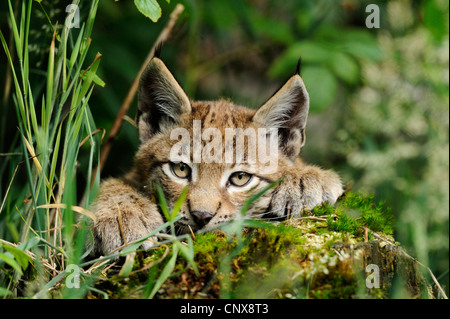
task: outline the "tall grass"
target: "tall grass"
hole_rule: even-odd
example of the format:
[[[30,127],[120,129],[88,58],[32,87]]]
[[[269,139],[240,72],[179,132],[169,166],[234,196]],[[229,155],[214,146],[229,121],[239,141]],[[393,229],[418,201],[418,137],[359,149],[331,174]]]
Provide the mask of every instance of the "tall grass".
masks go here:
[[[53,22],[41,4],[31,0],[24,0],[17,14],[8,0],[11,25],[15,50],[7,42],[4,34],[0,30],[0,38],[10,66],[14,87],[13,102],[17,117],[17,138],[12,142],[10,155],[20,154],[22,158],[7,157],[10,164],[9,186],[2,198],[0,217],[5,222],[0,224],[0,298],[27,297],[39,298],[50,297],[73,298],[84,297],[89,289],[108,298],[107,294],[93,287],[98,273],[105,265],[119,256],[126,256],[118,276],[127,277],[133,268],[135,251],[144,241],[167,228],[171,230],[170,234],[160,235],[163,239],[160,245],[171,243],[170,259],[157,278],[151,275],[143,288],[145,297],[153,297],[172,272],[175,262],[180,255],[185,258],[196,272],[192,239],[188,236],[176,237],[174,227],[178,212],[186,196],[187,188],[170,212],[160,188],[156,192],[167,222],[143,238],[125,245],[108,256],[86,261],[85,257],[91,252],[86,248],[86,238],[92,237],[87,220],[96,218],[89,210],[89,205],[95,197],[100,183],[99,170],[93,169],[99,166],[100,159],[101,129],[97,128],[90,109],[89,100],[96,85],[104,86],[103,82],[96,73],[101,61],[101,54],[97,53],[92,61],[88,61],[91,36],[99,2],[75,0],[71,4],[83,9],[89,5],[88,15],[79,28],[73,28],[74,12],[69,12],[62,27]],[[29,38],[32,10],[43,10],[53,32],[48,51],[47,68],[40,73],[45,74],[45,85],[30,80]],[[25,186],[21,187],[16,181],[19,175],[26,180]],[[80,166],[80,156],[88,157],[87,164]],[[85,185],[80,185],[79,174],[84,177]],[[60,287],[64,278],[63,289],[54,289]],[[77,194],[81,188],[83,193]]]
[[[0,244],[0,295],[7,297],[22,294],[19,280],[24,276],[32,276],[30,262],[40,278],[36,283],[37,296],[41,296],[61,279],[68,264],[79,264],[83,256],[85,231],[84,227],[74,227],[79,216],[92,217],[87,209],[99,186],[99,176],[93,177],[94,183],[90,183],[94,165],[98,164],[100,137],[90,110],[89,99],[96,84],[104,85],[96,73],[102,56],[98,53],[92,61],[87,61],[93,27],[99,1],[95,0],[91,2],[88,16],[79,29],[73,27],[74,12],[69,13],[62,26],[49,20],[54,31],[49,47],[46,73],[44,89],[40,91],[41,83],[30,81],[29,35],[32,11],[44,8],[32,0],[23,0],[17,14],[8,0],[11,27],[14,41],[14,50],[9,46],[2,31],[0,38],[11,69],[14,90],[13,102],[17,117],[17,139],[12,148],[23,156],[20,161],[9,158],[9,162],[17,167],[10,176],[10,186],[14,184],[17,172],[26,178],[26,185],[21,189],[14,187],[15,192],[19,191],[24,196],[13,196],[9,187],[2,199],[1,218],[8,222],[2,224],[3,239]],[[77,186],[78,160],[80,152],[88,152],[89,158],[85,174],[88,178],[85,186],[82,206],[78,206]],[[73,4],[81,8],[80,0],[74,0]],[[23,244],[13,244],[14,239]]]

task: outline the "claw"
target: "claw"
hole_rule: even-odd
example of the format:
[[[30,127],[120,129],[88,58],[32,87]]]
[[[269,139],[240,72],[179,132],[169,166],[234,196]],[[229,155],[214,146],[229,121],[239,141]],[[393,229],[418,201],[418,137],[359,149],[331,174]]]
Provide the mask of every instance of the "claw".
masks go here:
[[[285,211],[285,215],[286,219],[290,219],[292,210],[292,207],[291,202],[288,202],[286,205]]]

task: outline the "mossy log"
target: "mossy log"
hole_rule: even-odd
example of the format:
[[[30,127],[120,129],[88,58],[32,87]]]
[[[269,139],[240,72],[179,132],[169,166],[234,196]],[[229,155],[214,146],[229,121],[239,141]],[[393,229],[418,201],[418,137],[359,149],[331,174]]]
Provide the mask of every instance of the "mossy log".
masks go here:
[[[231,266],[226,271],[220,266],[224,256],[228,256],[236,246],[217,234],[204,234],[195,239],[195,259],[199,274],[195,273],[181,257],[178,261],[174,271],[175,275],[168,279],[155,297],[160,298],[323,298],[433,298],[432,290],[420,271],[418,262],[405,253],[401,247],[377,240],[366,242],[349,243],[324,241],[318,244],[316,239],[299,244],[296,231],[282,226],[281,231],[254,228],[248,236],[249,240],[247,246],[229,262]],[[123,278],[115,274],[120,273],[121,264],[107,272],[109,279],[100,283],[96,288],[107,292],[110,298],[141,298],[140,287],[147,285],[148,273],[138,271],[160,257],[168,248],[149,254],[137,254],[135,264],[136,275]]]
[[[366,272],[366,286],[370,289],[380,289],[386,297],[395,297],[392,293],[392,287],[396,285],[402,290],[402,297],[408,295],[412,298],[434,298],[432,290],[430,286],[426,281],[420,270],[419,262],[407,254],[402,247],[375,240],[368,242],[362,242],[353,244],[345,243],[334,243],[332,248],[340,253],[344,252],[350,255],[354,263],[355,269]]]
[[[184,256],[177,256],[170,275],[154,296],[156,298],[434,298],[433,291],[421,272],[425,267],[408,255],[392,236],[393,232],[392,215],[384,205],[375,203],[372,196],[364,196],[349,192],[334,206],[324,205],[301,217],[277,223],[261,222],[256,226],[240,228],[242,235],[239,239],[231,233],[226,233],[222,230],[192,235],[191,244],[196,271]],[[123,276],[124,265],[118,263],[114,266],[108,266],[108,271],[102,273],[105,279],[96,283],[95,289],[88,294],[88,298],[103,298],[96,291],[102,291],[111,298],[138,298],[147,297],[155,282],[173,255],[173,249],[170,243],[146,252],[140,252],[135,255],[133,270],[129,276]],[[128,257],[127,268],[131,265]]]

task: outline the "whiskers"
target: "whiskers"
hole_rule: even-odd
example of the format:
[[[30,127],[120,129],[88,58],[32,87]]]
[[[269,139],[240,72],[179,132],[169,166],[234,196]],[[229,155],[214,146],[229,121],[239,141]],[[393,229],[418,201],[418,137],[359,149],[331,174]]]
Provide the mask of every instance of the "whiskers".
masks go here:
[[[182,235],[187,233],[188,229],[188,226],[181,223],[175,223],[174,225],[175,231],[175,235],[178,236]]]
[[[267,211],[260,213],[255,214],[254,212],[252,215],[251,211],[247,212],[246,216],[245,214],[245,219],[258,219],[274,221],[281,221],[285,220],[290,216],[286,216],[284,213],[280,214],[281,211],[285,211],[285,208],[279,208],[281,209],[276,209]]]
[[[193,226],[188,223],[186,223],[181,220],[179,220],[174,224],[175,234],[177,236],[188,234],[194,235],[193,234],[198,231],[196,231],[194,226]]]

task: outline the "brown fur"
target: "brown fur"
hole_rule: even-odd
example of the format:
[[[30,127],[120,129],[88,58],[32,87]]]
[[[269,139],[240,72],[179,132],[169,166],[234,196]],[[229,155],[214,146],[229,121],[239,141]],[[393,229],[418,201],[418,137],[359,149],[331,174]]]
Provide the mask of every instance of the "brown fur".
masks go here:
[[[150,199],[154,197],[152,184],[159,183],[171,209],[186,185],[190,188],[180,211],[181,218],[176,225],[177,232],[184,233],[202,228],[212,228],[237,216],[248,197],[261,191],[272,182],[282,180],[278,186],[269,190],[251,206],[246,216],[256,218],[272,217],[283,218],[299,216],[304,208],[311,209],[322,202],[334,203],[343,191],[339,176],[333,172],[304,164],[298,156],[305,141],[305,128],[310,99],[299,74],[294,75],[276,94],[257,110],[248,109],[225,100],[196,102],[189,100],[160,59],[154,58],[141,79],[139,95],[139,112],[137,120],[141,144],[130,172],[120,179],[108,179],[102,183],[99,195],[92,208],[96,215],[96,220],[93,226],[95,254],[108,254],[127,242],[143,237],[164,223],[159,206]],[[246,161],[240,164],[232,163],[193,163],[193,148],[191,143],[190,161],[191,179],[179,179],[170,168],[170,151],[179,140],[169,138],[173,128],[185,128],[193,136],[193,120],[200,120],[202,133],[209,128],[217,128],[223,138],[226,134],[225,128],[255,129],[278,126],[279,141],[277,170],[269,173],[263,170],[259,160],[253,164]],[[245,172],[253,176],[247,187],[234,187],[229,178],[233,172]],[[249,147],[256,141],[249,137],[244,147],[244,157],[249,158]],[[209,141],[201,140],[202,146],[206,146]],[[224,137],[221,143],[224,149],[226,144]],[[143,248],[151,246],[149,241]],[[232,146],[236,148],[236,138]]]

